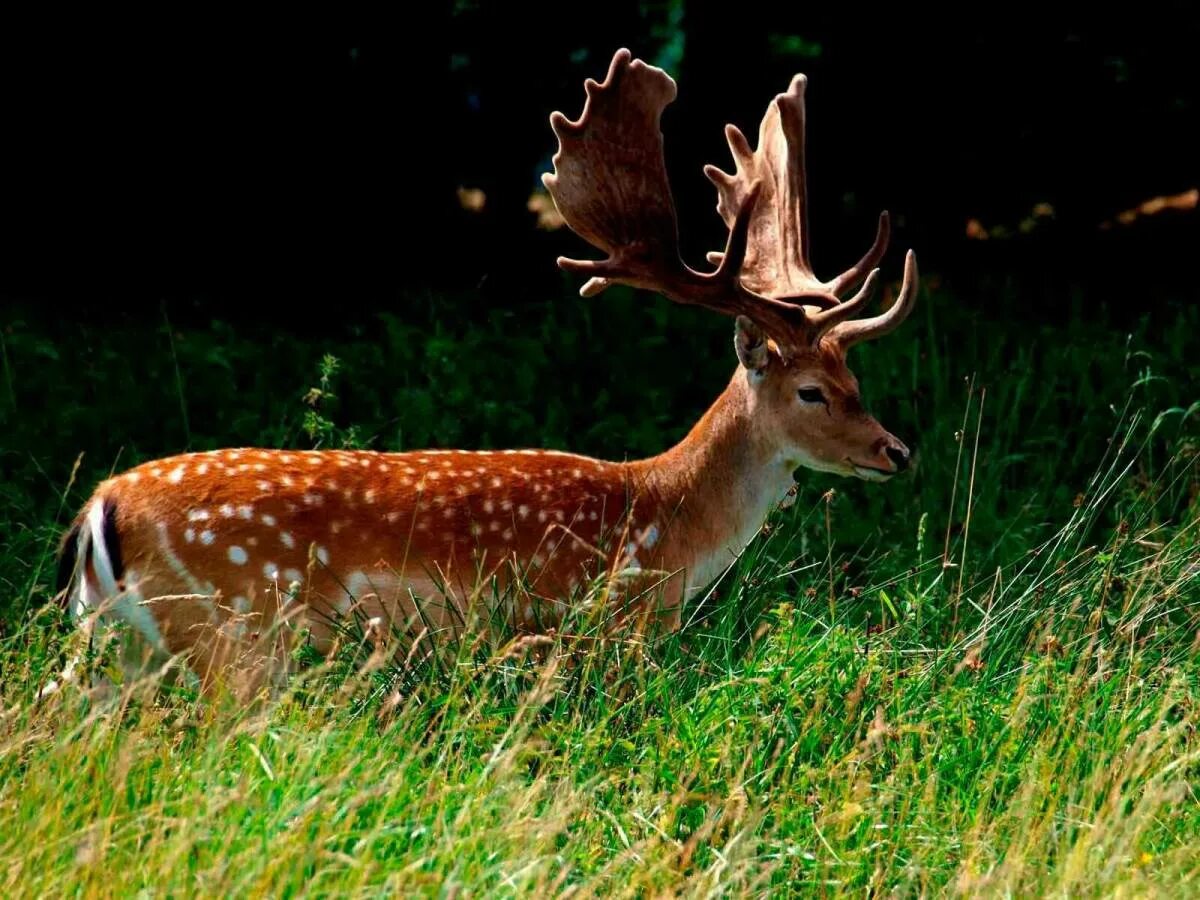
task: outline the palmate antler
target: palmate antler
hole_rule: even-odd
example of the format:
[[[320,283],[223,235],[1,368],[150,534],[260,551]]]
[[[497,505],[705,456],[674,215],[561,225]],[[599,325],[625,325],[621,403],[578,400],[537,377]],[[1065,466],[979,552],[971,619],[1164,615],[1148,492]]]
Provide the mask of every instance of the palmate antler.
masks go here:
[[[616,52],[604,82],[585,81],[586,102],[580,118],[573,122],[557,111],[550,118],[559,145],[553,171],[542,178],[561,215],[574,232],[609,255],[599,262],[559,258],[561,268],[591,276],[580,292],[590,297],[614,282],[656,291],[678,303],[702,306],[730,316],[745,315],[762,328],[786,358],[825,337],[846,346],[891,330],[906,317],[916,296],[916,257],[909,251],[901,293],[890,310],[869,320],[846,321],[870,300],[889,235],[888,215],[883,213],[874,245],[857,264],[829,282],[818,281],[809,264],[804,157],[804,76],[795,77],[788,92],[774,98],[761,124],[758,150],[752,152],[743,134],[732,124],[725,129],[737,168],[733,176],[707,165],[704,172],[719,189],[718,211],[730,230],[725,251],[708,255],[717,270],[701,274],[680,259],[677,218],[666,171],[660,122],[663,110],[676,97],[676,82],[662,70],[633,59],[628,49]],[[862,280],[858,293],[843,302],[837,295]]]

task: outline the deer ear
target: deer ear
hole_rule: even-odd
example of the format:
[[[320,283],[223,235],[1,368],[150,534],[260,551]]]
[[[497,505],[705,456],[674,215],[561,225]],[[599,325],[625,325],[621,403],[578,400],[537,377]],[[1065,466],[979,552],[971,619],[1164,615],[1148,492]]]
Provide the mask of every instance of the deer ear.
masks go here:
[[[769,361],[769,350],[763,331],[751,320],[745,316],[739,315],[735,321],[735,349],[741,364],[751,371],[761,373],[766,367]]]

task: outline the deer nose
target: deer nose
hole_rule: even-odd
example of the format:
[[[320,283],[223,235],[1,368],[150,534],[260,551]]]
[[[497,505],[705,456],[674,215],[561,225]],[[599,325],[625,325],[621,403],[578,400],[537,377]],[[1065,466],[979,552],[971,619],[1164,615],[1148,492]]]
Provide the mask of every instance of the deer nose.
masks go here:
[[[901,446],[888,446],[886,449],[886,454],[895,467],[895,472],[901,472],[907,470],[909,463],[909,453],[907,449]]]

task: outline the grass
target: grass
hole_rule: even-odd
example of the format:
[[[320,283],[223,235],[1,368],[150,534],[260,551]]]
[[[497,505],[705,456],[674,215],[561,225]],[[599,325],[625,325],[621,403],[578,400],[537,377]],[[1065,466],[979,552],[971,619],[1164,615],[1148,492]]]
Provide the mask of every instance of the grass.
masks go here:
[[[1039,328],[975,316],[933,290],[901,333],[857,352],[853,365],[879,418],[919,450],[914,475],[879,487],[801,473],[797,504],[772,516],[759,539],[689,615],[685,633],[653,643],[590,641],[586,616],[568,630],[573,640],[462,643],[421,664],[390,665],[349,633],[338,655],[309,665],[278,705],[252,711],[127,684],[111,707],[74,688],[41,703],[34,696],[78,640],[48,600],[52,541],[98,474],[152,454],[231,443],[484,446],[544,444],[618,457],[655,451],[679,435],[723,385],[733,361],[725,322],[699,331],[688,314],[619,293],[605,307],[529,302],[489,322],[426,298],[408,316],[382,316],[309,338],[220,322],[65,324],[22,308],[5,326],[0,557],[0,889],[7,896],[153,894],[709,895],[1177,895],[1191,892],[1200,872],[1198,621],[1200,609],[1200,463],[1194,371],[1200,322],[1194,307],[1161,313],[1121,332],[1095,314]]]

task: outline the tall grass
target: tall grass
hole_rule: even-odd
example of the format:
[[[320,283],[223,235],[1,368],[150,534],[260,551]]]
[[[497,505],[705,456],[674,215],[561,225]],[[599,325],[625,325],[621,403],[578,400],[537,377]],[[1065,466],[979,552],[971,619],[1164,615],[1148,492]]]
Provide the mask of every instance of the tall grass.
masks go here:
[[[921,435],[918,472],[883,488],[802,475],[797,503],[775,513],[737,565],[688,611],[680,635],[599,641],[586,614],[550,639],[513,635],[448,643],[437,655],[393,658],[374,651],[352,621],[331,660],[301,656],[302,671],[278,702],[251,709],[127,683],[106,703],[80,686],[39,701],[36,692],[81,640],[43,600],[48,585],[46,548],[64,500],[55,490],[39,495],[28,465],[6,489],[15,500],[0,562],[13,612],[0,648],[0,889],[6,896],[167,894],[700,895],[715,894],[1069,896],[1189,894],[1199,873],[1197,615],[1200,610],[1200,486],[1195,395],[1185,367],[1196,317],[1186,311],[1169,333],[1122,338],[1082,324],[1050,355],[1027,335],[945,319],[941,309],[903,341],[863,355],[856,368],[874,406],[899,433]],[[302,361],[310,368],[329,345],[344,365],[326,376],[287,424],[258,421],[260,442],[368,441],[392,415],[382,389],[358,394],[356,412],[337,405],[373,372],[371,354],[349,355],[329,340]],[[607,426],[567,446],[616,440],[620,395],[576,410],[574,387],[545,387],[545,433],[596,418]],[[162,385],[161,409],[187,407],[195,441],[222,440],[189,381],[205,342],[175,337],[181,382]],[[69,412],[54,472],[69,472],[82,443]],[[443,387],[451,408],[483,402],[469,373]],[[15,404],[28,403],[26,355],[10,340]],[[230,391],[228,421],[275,402]],[[442,369],[405,397],[436,392]],[[493,412],[480,409],[468,422],[482,435]],[[121,400],[108,400],[114,418],[132,417]],[[144,364],[174,369],[168,350]],[[134,366],[114,352],[109,374]]]

